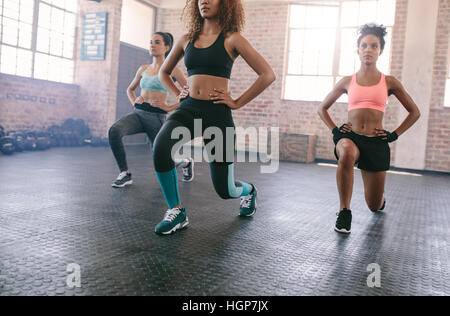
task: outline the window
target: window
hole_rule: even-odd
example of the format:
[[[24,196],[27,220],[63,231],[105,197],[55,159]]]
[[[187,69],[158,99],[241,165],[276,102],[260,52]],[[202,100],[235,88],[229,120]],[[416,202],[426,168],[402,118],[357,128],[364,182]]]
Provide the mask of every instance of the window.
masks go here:
[[[447,68],[446,87],[444,104],[445,107],[450,107],[450,46],[449,48],[449,54],[447,58]]]
[[[68,83],[73,83],[74,63],[74,51],[76,22],[77,0],[0,0],[0,72],[15,75]]]
[[[121,20],[120,41],[143,49],[148,50],[149,46],[154,30],[155,14],[156,10],[153,6],[141,2],[137,0],[123,0]]]
[[[360,64],[356,50],[357,32],[360,26],[366,23],[374,22],[385,25],[388,31],[385,49],[378,62],[378,68],[387,74],[389,69],[391,37],[395,16],[396,0],[337,0],[318,3],[293,4],[290,11],[288,61],[285,79],[284,98],[289,100],[320,101],[330,92],[333,87],[342,77],[353,74],[357,71]],[[338,101],[345,102],[346,96],[344,96]]]

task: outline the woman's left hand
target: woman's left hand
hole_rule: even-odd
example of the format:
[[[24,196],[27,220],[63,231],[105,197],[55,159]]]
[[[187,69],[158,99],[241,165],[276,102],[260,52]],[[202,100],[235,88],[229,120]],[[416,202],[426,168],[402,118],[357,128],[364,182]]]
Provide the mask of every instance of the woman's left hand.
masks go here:
[[[380,137],[381,139],[386,141],[390,143],[396,141],[398,138],[398,136],[396,132],[394,132],[390,133],[389,131],[381,129],[375,128],[375,130],[377,137]]]
[[[218,89],[214,88],[215,93],[211,93],[210,96],[210,100],[214,100],[213,104],[225,104],[232,109],[237,109],[239,108],[235,101],[231,98],[230,94],[221,89]]]
[[[181,101],[189,96],[189,88],[186,84],[186,86],[184,86],[182,90],[178,96],[177,97],[177,101],[178,103],[181,102]]]

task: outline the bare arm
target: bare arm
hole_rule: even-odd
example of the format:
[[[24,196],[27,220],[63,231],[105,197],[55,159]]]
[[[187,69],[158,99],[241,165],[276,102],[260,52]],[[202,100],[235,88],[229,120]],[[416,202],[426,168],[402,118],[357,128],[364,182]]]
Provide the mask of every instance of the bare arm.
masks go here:
[[[399,137],[401,135],[405,132],[420,118],[420,110],[411,97],[407,92],[403,86],[400,81],[398,81],[395,77],[389,76],[388,79],[388,84],[390,89],[404,107],[409,113],[409,114],[399,127],[395,131]]]
[[[178,63],[184,55],[184,46],[187,40],[188,40],[185,34],[175,45],[161,67],[159,73],[159,78],[161,82],[167,90],[176,96],[180,95],[180,91],[175,84],[171,77],[171,76],[175,69]],[[183,75],[184,81],[184,85],[186,85],[186,80]],[[174,74],[176,76],[176,70]]]
[[[269,86],[275,81],[276,77],[272,69],[265,59],[257,52],[243,36],[238,33],[235,33],[230,36],[230,42],[235,51],[242,56],[249,66],[258,74],[258,78],[248,90],[243,93],[240,97],[235,100],[233,100],[229,94],[217,89],[213,89],[218,93],[212,96],[211,100],[220,100],[213,103],[222,103],[228,105],[231,109],[236,110],[241,108],[259,95]]]
[[[176,67],[175,67],[171,75],[170,80],[173,81],[172,78],[175,78],[177,83],[183,88],[181,92],[178,96],[177,99],[177,103],[170,105],[166,104],[166,101],[162,102],[158,100],[154,100],[152,103],[153,106],[156,106],[168,112],[170,112],[178,108],[180,104],[180,99],[184,98],[188,96],[187,81],[183,73],[180,68]]]
[[[146,66],[141,66],[138,70],[133,81],[132,81],[127,89],[127,95],[132,105],[134,105],[137,97],[136,96],[134,92],[139,85],[142,77],[143,72],[146,70]]]
[[[235,100],[235,106],[231,107],[234,109],[238,109],[246,105],[260,94],[276,80],[276,76],[270,65],[267,62],[251,45],[245,38],[238,33],[235,33],[230,36],[230,40],[233,48],[238,52],[252,69],[258,74],[258,78],[250,88],[243,93],[240,97]]]
[[[183,87],[187,86],[187,81],[185,77],[183,72],[182,71],[179,67],[175,67],[172,73],[171,77],[175,78],[177,83],[183,88]]]
[[[328,127],[332,130],[337,127],[337,126],[331,118],[327,110],[338,100],[340,96],[347,92],[347,88],[352,77],[345,77],[337,83],[333,89],[327,96],[321,104],[319,108],[318,113],[320,117]]]

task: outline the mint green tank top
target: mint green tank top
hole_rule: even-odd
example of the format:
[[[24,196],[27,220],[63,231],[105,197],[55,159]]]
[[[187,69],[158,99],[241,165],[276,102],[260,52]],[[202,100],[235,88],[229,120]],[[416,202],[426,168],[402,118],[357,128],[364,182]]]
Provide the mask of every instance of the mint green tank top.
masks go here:
[[[140,86],[142,90],[148,90],[160,92],[167,94],[169,94],[169,92],[168,92],[160,81],[158,77],[158,75],[152,76],[150,76],[144,72],[140,81]]]

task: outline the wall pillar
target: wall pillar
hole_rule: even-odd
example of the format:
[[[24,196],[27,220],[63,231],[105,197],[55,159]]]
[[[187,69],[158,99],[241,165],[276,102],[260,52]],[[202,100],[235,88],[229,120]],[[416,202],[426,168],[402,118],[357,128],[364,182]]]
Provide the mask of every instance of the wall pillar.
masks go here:
[[[402,77],[402,82],[407,91],[409,92],[421,111],[421,118],[414,126],[399,138],[396,145],[395,159],[394,166],[400,168],[405,168],[421,170],[425,169],[426,152],[428,129],[428,122],[432,92],[432,86],[433,68],[435,48],[435,42],[439,0],[409,0],[408,5],[404,55]],[[402,108],[399,112],[399,124],[405,119],[408,113]]]
[[[105,0],[99,3],[92,1],[78,0],[79,7],[77,47],[75,69],[75,84],[80,85],[80,90],[79,103],[81,115],[89,125],[94,136],[105,137],[109,128],[115,120],[116,114],[117,84],[118,80],[120,41],[120,28],[121,22],[122,0]],[[87,61],[81,60],[82,16],[87,13],[95,13],[98,12],[108,12],[107,26],[106,51],[105,60],[97,61]]]

